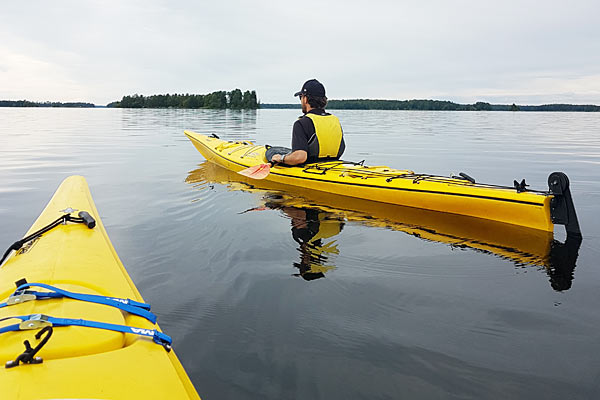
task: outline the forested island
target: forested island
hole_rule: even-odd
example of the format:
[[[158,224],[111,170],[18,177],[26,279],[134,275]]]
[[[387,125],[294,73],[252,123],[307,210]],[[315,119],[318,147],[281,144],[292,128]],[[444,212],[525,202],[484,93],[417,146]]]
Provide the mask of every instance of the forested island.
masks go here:
[[[78,102],[68,102],[64,103],[60,102],[33,102],[25,100],[19,100],[15,101],[11,100],[0,100],[0,107],[56,107],[79,108],[92,108],[96,106],[92,103]]]
[[[195,94],[171,94],[144,96],[136,94],[132,96],[125,96],[119,101],[108,104],[107,107],[128,108],[173,108],[196,109],[200,108],[217,109],[255,109],[259,108],[260,104],[257,99],[256,90],[242,92],[239,88],[228,92],[224,91],[217,91],[205,95]]]
[[[353,100],[328,100],[327,109],[379,110],[427,110],[450,111],[566,111],[589,112],[596,112],[600,111],[600,106],[592,105],[552,104],[534,106],[528,105],[517,105],[513,103],[512,105],[492,104],[485,102],[477,102],[473,104],[460,104],[448,101],[432,100],[384,100],[357,99]],[[272,109],[300,109],[300,103],[294,103],[290,104],[261,104],[259,108]]]

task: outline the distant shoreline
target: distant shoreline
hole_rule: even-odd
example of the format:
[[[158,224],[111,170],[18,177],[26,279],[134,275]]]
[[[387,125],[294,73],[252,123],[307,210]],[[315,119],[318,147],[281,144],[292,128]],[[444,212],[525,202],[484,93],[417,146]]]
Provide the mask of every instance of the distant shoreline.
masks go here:
[[[448,101],[432,100],[384,100],[357,99],[353,100],[328,100],[327,109],[336,110],[410,110],[437,111],[537,111],[560,112],[600,112],[600,106],[594,105],[562,104],[529,105],[503,104],[492,104],[484,102],[477,102],[473,104],[461,104]],[[261,104],[259,108],[268,109],[301,109],[299,102],[290,104]]]
[[[92,103],[80,102],[48,102],[50,101],[42,102],[34,102],[26,100],[19,100],[15,101],[11,100],[0,100],[0,107],[18,107],[41,108],[93,108],[97,107]]]
[[[384,100],[362,99],[337,100],[333,99],[328,102],[327,109],[336,110],[412,110],[435,111],[530,111],[553,112],[600,112],[600,106],[596,105],[570,104],[548,104],[540,105],[492,104],[484,102],[477,102],[473,104],[461,104],[448,101],[434,100]],[[85,102],[34,102],[26,100],[0,100],[0,107],[41,108],[94,108],[119,107],[123,108],[192,109],[258,108],[263,109],[300,109],[300,103],[260,103],[256,101],[255,93],[253,90],[249,103],[232,106],[228,102],[229,92],[218,92],[220,102],[206,103],[198,102],[202,107],[182,106],[184,102],[177,102],[173,105],[167,107],[163,106],[152,106],[148,104],[134,104],[129,107],[126,101],[124,106],[115,102],[111,103],[105,106],[100,106]],[[146,98],[137,95],[132,97],[124,96],[125,100],[150,99],[159,96],[152,96]],[[172,95],[173,98],[189,99],[196,95]]]

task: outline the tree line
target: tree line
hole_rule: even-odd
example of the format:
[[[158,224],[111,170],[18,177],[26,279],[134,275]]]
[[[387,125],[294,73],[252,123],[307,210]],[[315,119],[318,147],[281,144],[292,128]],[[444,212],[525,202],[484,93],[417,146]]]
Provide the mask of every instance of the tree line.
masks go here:
[[[489,103],[479,102],[472,104],[459,104],[448,101],[432,100],[379,100],[358,99],[354,100],[330,100],[327,107],[331,109],[364,109],[393,110],[429,110],[452,111],[472,111],[491,110],[491,106]]]
[[[260,104],[257,99],[256,90],[242,92],[239,88],[228,92],[224,91],[218,91],[203,95],[199,94],[164,94],[147,96],[135,94],[131,96],[125,96],[119,101],[108,104],[107,107],[128,108],[175,108],[196,109],[200,108],[217,109],[258,109]]]
[[[564,111],[595,112],[600,111],[600,106],[592,105],[552,104],[533,106],[511,104],[513,105],[492,104],[485,102],[477,102],[473,104],[460,104],[448,101],[432,100],[386,100],[357,99],[353,100],[328,100],[327,109],[373,110],[428,110],[451,111]],[[261,104],[259,108],[288,109],[300,109],[300,103],[293,103],[291,104]]]
[[[92,103],[78,102],[68,102],[64,103],[60,102],[35,102],[24,100],[19,100],[15,101],[9,100],[0,100],[0,107],[57,107],[80,108],[91,108],[96,106]]]
[[[430,100],[382,100],[360,99],[355,99],[351,100],[329,100],[327,104],[328,109],[372,110],[432,110],[455,111],[469,111],[492,110],[492,106],[488,103],[480,102],[473,104],[459,104],[448,101]],[[261,104],[261,108],[293,108],[295,109],[300,108],[300,103],[295,104]]]
[[[520,111],[561,111],[584,112],[596,112],[600,111],[600,106],[594,105],[585,105],[563,104],[548,104],[544,105],[534,106],[529,106],[525,105],[517,106]],[[492,107],[512,107],[510,106],[505,106],[500,105]]]
[[[300,109],[300,103],[284,104],[261,104],[257,99],[256,90],[242,92],[239,88],[228,92],[224,91],[213,92],[205,95],[191,94],[169,94],[145,96],[136,94],[131,96],[124,96],[121,101],[112,102],[106,106],[110,107],[131,108],[199,108],[222,109],[255,109],[259,108],[272,109]],[[548,104],[535,106],[525,105],[515,105],[492,104],[485,102],[477,102],[473,104],[459,104],[448,101],[432,100],[389,100],[356,99],[352,100],[329,100],[327,109],[382,110],[429,110],[452,111],[560,111],[583,112],[600,112],[600,106],[594,105],[559,104]],[[96,107],[93,103],[79,102],[34,102],[26,100],[0,100],[0,107],[55,107],[88,108]]]

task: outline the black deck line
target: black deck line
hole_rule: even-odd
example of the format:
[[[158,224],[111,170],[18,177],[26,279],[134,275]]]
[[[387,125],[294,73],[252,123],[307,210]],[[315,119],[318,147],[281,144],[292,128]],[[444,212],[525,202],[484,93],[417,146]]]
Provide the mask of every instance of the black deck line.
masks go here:
[[[357,183],[345,182],[338,182],[310,177],[292,176],[275,172],[271,172],[270,174],[291,178],[316,181],[328,183],[346,185],[393,190],[412,192],[417,192],[430,194],[447,195],[451,196],[475,198],[498,201],[530,205],[541,207],[543,207],[543,203],[539,203],[519,200],[507,199],[478,195],[455,193],[404,188],[389,187]],[[248,168],[249,166],[242,164],[226,158],[212,149],[208,147],[198,140],[188,135],[187,136],[191,139],[199,143],[205,148],[228,162],[235,164],[241,167]]]

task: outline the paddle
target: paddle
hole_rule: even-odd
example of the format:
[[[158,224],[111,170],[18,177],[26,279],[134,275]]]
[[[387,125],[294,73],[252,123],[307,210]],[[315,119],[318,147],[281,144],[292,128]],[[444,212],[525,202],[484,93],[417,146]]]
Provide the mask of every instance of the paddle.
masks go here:
[[[270,168],[276,163],[270,162],[266,164],[259,164],[245,169],[237,172],[239,174],[254,179],[263,179],[267,177],[270,173]]]
[[[270,170],[277,162],[272,161],[272,157],[277,154],[286,155],[292,152],[292,149],[284,147],[276,146],[272,146],[266,145],[267,149],[265,153],[265,156],[268,162],[267,164],[261,164],[250,167],[238,172],[240,174],[247,177],[254,179],[264,179],[270,174]]]

